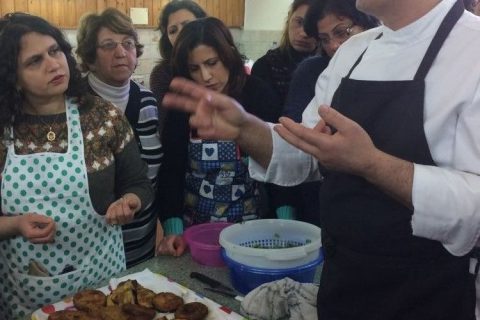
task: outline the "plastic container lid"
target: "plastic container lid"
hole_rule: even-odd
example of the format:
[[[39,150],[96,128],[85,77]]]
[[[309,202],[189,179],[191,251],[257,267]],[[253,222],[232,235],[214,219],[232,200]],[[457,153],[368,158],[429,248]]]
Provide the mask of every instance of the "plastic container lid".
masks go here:
[[[292,268],[306,264],[319,258],[319,250],[321,246],[321,232],[320,228],[312,224],[304,222],[292,220],[274,219],[259,219],[236,224],[228,227],[222,230],[219,241],[221,246],[225,249],[226,255],[231,259],[242,264],[253,267],[274,269],[281,268]]]

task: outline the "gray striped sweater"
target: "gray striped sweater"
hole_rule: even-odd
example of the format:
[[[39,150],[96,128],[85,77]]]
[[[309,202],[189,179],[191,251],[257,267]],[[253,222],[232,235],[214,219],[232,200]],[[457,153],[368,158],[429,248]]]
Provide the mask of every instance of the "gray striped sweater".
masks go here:
[[[142,160],[148,165],[148,176],[155,190],[157,189],[157,176],[163,156],[163,152],[158,131],[158,109],[157,102],[151,91],[131,79],[128,101],[125,111],[125,114],[134,132]],[[144,261],[154,256],[155,250],[156,223],[157,221],[157,202],[155,198],[154,201],[141,212],[137,213],[135,219],[122,227],[127,264],[127,268]],[[108,97],[102,95],[98,92],[102,92],[101,88],[94,88],[89,84],[90,91],[95,95],[99,95],[108,100]]]

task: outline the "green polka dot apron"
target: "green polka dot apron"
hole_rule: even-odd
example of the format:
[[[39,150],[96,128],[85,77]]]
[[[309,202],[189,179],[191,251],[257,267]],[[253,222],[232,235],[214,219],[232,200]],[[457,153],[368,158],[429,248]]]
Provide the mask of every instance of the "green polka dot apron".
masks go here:
[[[19,215],[33,212],[51,217],[56,223],[55,243],[45,244],[33,244],[21,236],[0,242],[0,319],[13,319],[21,317],[44,305],[53,303],[86,287],[94,287],[99,283],[125,269],[125,259],[121,227],[107,225],[104,217],[95,212],[90,199],[84,153],[83,137],[81,129],[77,105],[72,100],[66,100],[66,115],[68,126],[68,149],[66,153],[52,153],[48,152],[25,155],[16,155],[13,144],[9,146],[1,185],[2,211],[5,215]],[[29,262],[33,260],[42,264],[51,276],[28,276]],[[75,267],[74,271],[61,274],[63,269],[68,266]]]
[[[184,220],[187,226],[195,224],[220,221],[239,222],[258,218],[258,193],[257,182],[250,177],[246,158],[242,158],[238,145],[232,141],[202,140],[191,137],[188,147],[189,165],[185,179],[185,205]]]

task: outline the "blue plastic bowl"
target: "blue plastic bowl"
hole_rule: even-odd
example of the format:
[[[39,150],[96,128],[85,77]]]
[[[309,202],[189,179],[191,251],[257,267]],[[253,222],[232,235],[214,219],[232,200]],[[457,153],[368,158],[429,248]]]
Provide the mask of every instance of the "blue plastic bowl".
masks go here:
[[[297,267],[284,269],[269,269],[252,267],[236,262],[227,256],[223,247],[221,253],[221,254],[229,269],[230,277],[231,282],[235,289],[243,294],[246,294],[252,290],[265,283],[281,279],[288,277],[296,281],[304,283],[309,283],[313,282],[317,267],[323,260],[323,251],[321,250],[318,258],[312,262]]]

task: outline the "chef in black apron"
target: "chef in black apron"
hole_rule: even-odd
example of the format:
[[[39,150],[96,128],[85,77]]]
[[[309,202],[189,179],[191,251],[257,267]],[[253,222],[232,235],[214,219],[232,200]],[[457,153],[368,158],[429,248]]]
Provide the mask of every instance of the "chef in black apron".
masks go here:
[[[342,118],[333,110],[326,114],[324,108],[320,111],[324,121],[334,123],[342,119],[346,129],[355,128],[352,120],[361,126],[374,143],[366,146],[384,157],[391,156],[386,162],[407,166],[404,184],[386,183],[399,178],[394,171],[391,178],[382,176],[382,189],[360,176],[332,170],[326,171],[320,197],[320,221],[326,258],[322,272],[318,297],[318,320],[475,320],[475,278],[469,271],[469,256],[453,256],[445,248],[459,255],[465,255],[478,238],[478,227],[467,229],[478,222],[478,165],[465,165],[465,160],[478,161],[478,153],[468,153],[472,141],[474,150],[478,143],[475,129],[477,116],[479,75],[468,74],[469,70],[451,70],[449,63],[466,68],[467,63],[455,63],[464,51],[469,59],[476,55],[468,46],[478,33],[479,23],[475,17],[469,16],[456,26],[464,11],[462,1],[407,0],[412,7],[405,7],[406,0],[357,0],[357,4],[385,12],[392,23],[404,14],[403,31],[420,33],[413,36],[400,32],[399,37],[387,37],[388,26],[368,31],[350,39],[337,52],[326,71],[319,78],[315,96],[302,117],[305,126],[283,119],[274,131],[297,148],[291,146],[270,131],[271,127],[252,117],[247,117],[239,106],[229,99],[179,79],[172,81],[172,87],[178,94],[166,95],[163,105],[180,108],[192,113],[191,122],[205,138],[232,138],[256,161],[250,161],[250,173],[255,179],[289,185],[318,176],[317,159],[324,162],[329,150],[336,154],[327,159],[344,170],[352,163],[335,157],[344,145],[331,147],[331,143],[345,136],[353,142],[361,141],[338,125],[338,135],[331,136],[319,133],[319,127],[308,129],[318,122],[318,103],[327,102],[347,118]],[[421,203],[415,202],[417,212],[413,215],[413,198],[420,195],[414,187],[448,179],[433,179],[431,174],[417,181],[418,173],[447,171],[450,163],[452,171],[471,181],[471,189],[460,189],[456,192],[468,192],[466,198],[452,192],[444,193],[456,198],[448,201],[461,206],[458,199],[469,202],[460,215],[454,212],[446,218],[459,223],[445,227],[459,230],[441,230],[422,215]],[[427,143],[425,123],[438,125],[427,137],[461,145],[467,155],[457,167],[453,161],[437,169],[430,150],[438,157],[438,141]],[[405,50],[403,60],[391,67],[400,73],[391,75],[393,79],[409,78],[410,70],[415,70],[413,80],[353,80],[351,74],[373,78],[390,77],[391,70],[376,68],[375,62],[382,66],[403,54],[400,49]],[[472,118],[464,132],[455,131],[468,119],[458,113],[466,109]],[[471,75],[463,85],[461,80],[441,79],[442,76],[457,76],[458,72]],[[458,38],[449,36],[454,26],[465,32],[467,36]],[[462,240],[434,233],[469,234]],[[357,60],[350,69],[343,63],[354,63],[348,57],[359,50]],[[404,203],[387,193],[392,191],[402,195]],[[430,71],[438,78],[429,77],[428,88],[424,82]],[[451,157],[455,157],[455,147],[444,152]],[[436,206],[426,206],[436,208],[433,217],[443,216]],[[358,46],[368,41],[374,52],[368,48]],[[444,102],[431,98],[435,91]],[[428,49],[424,39],[433,37]],[[418,219],[430,222],[419,227]],[[429,18],[420,22],[421,12]],[[301,152],[296,148],[308,151],[313,157]],[[382,34],[378,30],[385,30],[385,38],[381,40]],[[420,51],[424,58],[417,62]],[[479,62],[472,70],[480,70]],[[432,27],[438,25],[435,36]],[[422,196],[432,191],[422,190]],[[338,87],[339,76],[344,76]],[[450,83],[454,89],[448,93]],[[436,241],[426,239],[431,235]],[[464,243],[452,245],[457,240]],[[395,12],[400,7],[404,12]]]
[[[411,221],[413,211],[361,177],[333,171],[327,172],[320,195],[322,232],[326,257],[318,297],[318,315],[321,320],[353,319],[358,320],[413,319],[474,319],[475,301],[474,278],[469,272],[469,257],[453,257],[439,242],[412,236]],[[369,135],[376,147],[386,153],[414,163],[435,166],[426,140],[423,121],[425,80],[431,66],[449,33],[464,11],[462,0],[458,1],[446,16],[431,43],[412,81],[370,81],[350,79],[350,75],[361,61],[364,53],[357,60],[334,94],[331,105],[341,113],[359,124]]]

